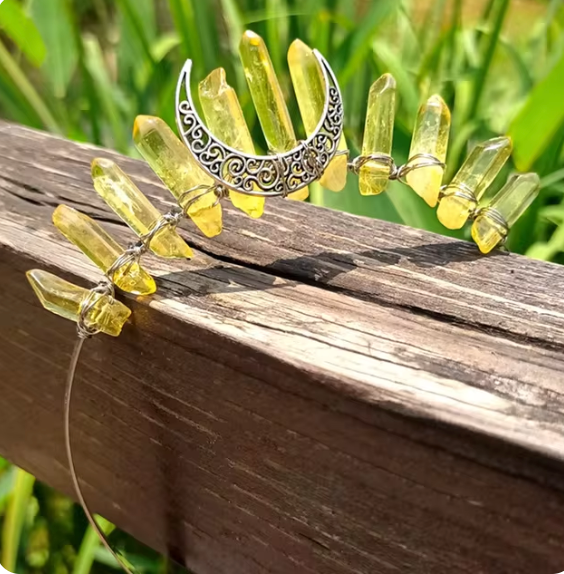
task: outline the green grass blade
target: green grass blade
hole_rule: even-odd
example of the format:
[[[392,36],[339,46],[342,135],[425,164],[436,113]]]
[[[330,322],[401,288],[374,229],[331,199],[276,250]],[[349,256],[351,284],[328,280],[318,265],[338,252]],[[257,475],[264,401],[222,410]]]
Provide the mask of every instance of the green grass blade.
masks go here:
[[[280,73],[285,69],[285,55],[288,45],[286,21],[279,16],[280,12],[286,11],[285,0],[266,0],[266,40],[273,63],[277,72]]]
[[[13,83],[5,71],[0,65],[0,103],[3,115],[8,120],[13,121],[39,129],[44,128],[43,123],[26,100],[22,98],[21,93]]]
[[[509,134],[513,139],[514,147],[514,160],[518,169],[522,171],[528,170],[544,151],[564,124],[564,109],[562,91],[562,80],[564,76],[564,52],[560,59],[545,78],[534,87],[520,111],[510,125]]]
[[[221,55],[219,49],[219,41],[215,18],[216,17],[215,8],[212,2],[203,2],[200,0],[190,0],[191,8],[193,15],[195,28],[191,33],[196,35],[201,44],[202,62],[205,71],[209,73],[213,69],[219,64],[221,65]]]
[[[91,570],[95,557],[96,551],[101,544],[100,540],[95,530],[89,525],[83,538],[73,569],[73,574],[89,574]],[[95,516],[96,521],[103,533],[107,536],[115,529],[115,526],[101,516]],[[115,563],[115,559],[111,557],[113,562]]]
[[[54,96],[61,98],[65,95],[78,61],[78,52],[75,40],[69,6],[66,0],[31,0],[31,14],[47,48],[47,53],[43,67],[47,81],[52,85]]]
[[[87,104],[87,114],[90,120],[89,125],[90,129],[87,135],[87,139],[97,145],[102,145],[102,128],[101,130],[102,117],[93,79],[86,65],[86,59],[84,45],[77,19],[77,15],[72,13],[73,22],[73,31],[78,53],[78,67],[80,75],[82,79],[82,86]]]
[[[474,83],[473,98],[469,112],[469,117],[472,118],[476,115],[480,105],[482,96],[495,51],[498,45],[502,27],[504,23],[511,0],[491,0],[497,3],[495,12],[493,8],[491,10],[493,20],[492,25],[491,34],[487,37],[487,41],[475,79]],[[490,16],[490,11],[486,13]]]
[[[20,540],[25,523],[28,506],[32,495],[35,479],[33,476],[21,469],[17,469],[15,478],[14,489],[10,501],[9,501],[2,533],[2,558],[1,562],[2,566],[10,572],[14,572],[16,567]]]
[[[548,188],[561,181],[564,180],[564,168],[563,168],[549,174],[542,178],[540,183],[541,185],[541,189]]]
[[[135,39],[139,46],[143,59],[153,62],[151,50],[151,41],[153,40],[155,33],[154,11],[155,7],[153,2],[145,0],[142,2],[134,2],[131,0],[117,0],[117,3],[122,11],[125,19],[131,27],[131,34]]]
[[[174,25],[177,32],[182,41],[183,51],[183,58],[191,58],[194,62],[195,69],[200,69],[203,64],[203,57],[201,45],[198,39],[198,30],[194,14],[192,10],[192,6],[189,0],[169,0],[169,5]]]
[[[372,3],[367,13],[363,18],[361,22],[350,35],[346,42],[346,52],[340,56],[346,60],[342,71],[339,75],[339,81],[344,88],[353,78],[365,61],[371,49],[375,34],[380,26],[391,16],[398,7],[397,0],[380,0],[377,2]]]
[[[9,0],[8,2],[4,2],[0,8],[0,26],[18,48],[35,67],[39,66],[43,63],[46,53],[46,48],[42,38],[34,22],[26,13],[22,5],[18,2],[14,0]]]
[[[17,468],[12,466],[4,470],[2,470],[2,474],[0,476],[0,517],[4,512],[4,510],[8,502],[14,486],[14,481],[17,469]]]
[[[222,10],[228,35],[228,39],[230,54],[232,65],[236,79],[236,90],[240,95],[242,90],[246,89],[246,82],[242,67],[239,62],[239,44],[242,36],[245,30],[245,23],[241,12],[235,0],[221,0]]]
[[[398,90],[402,103],[402,107],[405,115],[411,118],[415,118],[420,102],[419,90],[412,76],[406,68],[399,55],[392,50],[388,41],[378,39],[374,41],[372,48],[374,56],[379,63],[381,70],[392,74],[397,82]]]
[[[46,128],[51,131],[57,133],[62,133],[58,123],[47,106],[12,56],[0,40],[0,65],[20,92],[22,97],[26,100]]]
[[[85,37],[84,42],[84,47],[85,65],[94,82],[94,86],[99,100],[101,109],[111,127],[113,138],[112,147],[122,152],[126,152],[128,148],[129,136],[129,129],[123,121],[118,105],[120,101],[123,101],[123,96],[116,85],[112,83],[107,71],[101,48],[97,39],[93,37]]]

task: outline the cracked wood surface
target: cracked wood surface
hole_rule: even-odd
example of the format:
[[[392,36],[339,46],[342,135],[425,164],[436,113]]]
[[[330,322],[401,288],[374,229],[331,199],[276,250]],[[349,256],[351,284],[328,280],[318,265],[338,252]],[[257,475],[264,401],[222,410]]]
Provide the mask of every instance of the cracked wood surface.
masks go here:
[[[479,256],[472,245],[418,230],[275,199],[261,221],[252,220],[230,208],[224,208],[226,231],[219,238],[205,239],[187,222],[181,232],[197,252],[193,261],[167,261],[148,256],[144,264],[158,278],[158,295],[144,299],[124,298],[135,313],[119,340],[101,336],[88,342],[80,365],[73,418],[78,466],[91,507],[150,545],[169,554],[199,574],[448,572],[553,574],[564,569],[564,449],[563,268],[511,255]],[[173,201],[145,165],[112,152],[70,142],[17,126],[0,124],[0,338],[0,453],[62,491],[72,493],[64,456],[62,429],[63,380],[74,338],[74,325],[41,309],[24,278],[26,268],[43,267],[87,286],[100,275],[51,225],[51,212],[61,202],[95,217],[125,245],[134,238],[92,190],[88,165],[95,155],[115,158],[163,212]]]

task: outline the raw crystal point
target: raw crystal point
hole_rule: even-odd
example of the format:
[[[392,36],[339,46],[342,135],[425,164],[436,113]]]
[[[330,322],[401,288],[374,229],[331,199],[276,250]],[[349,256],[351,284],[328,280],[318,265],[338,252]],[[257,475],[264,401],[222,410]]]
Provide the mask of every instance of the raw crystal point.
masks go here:
[[[226,83],[225,69],[219,68],[210,73],[199,85],[199,95],[204,114],[208,127],[212,133],[230,147],[249,154],[255,154],[254,145],[238,99],[234,89]],[[254,218],[259,218],[263,215],[265,201],[264,197],[258,197],[230,191],[230,199],[235,206]]]
[[[26,273],[28,280],[44,308],[67,319],[77,322],[81,311],[81,307],[91,291],[75,285],[48,272],[40,270],[31,270]],[[111,336],[118,336],[124,324],[131,314],[131,310],[120,302],[107,295],[94,294],[94,303],[86,318],[86,326],[98,329]]]
[[[443,225],[450,229],[459,229],[463,227],[471,213],[475,210],[476,206],[486,190],[496,177],[511,154],[512,144],[510,137],[503,136],[488,140],[475,146],[449,185],[445,189],[437,211],[438,218]],[[466,198],[455,194],[462,192],[472,197]]]
[[[53,223],[66,238],[73,243],[95,264],[105,273],[109,270],[116,261],[124,252],[120,245],[94,220],[70,207],[60,204],[53,213]],[[113,275],[112,280],[121,290],[139,295],[148,295],[156,292],[156,284],[152,277],[135,261],[118,268]]]
[[[181,142],[171,129],[161,118],[150,116],[137,116],[134,124],[133,137],[136,147],[153,170],[163,182],[200,230],[208,237],[213,237],[220,234],[222,230],[222,209],[215,195],[211,192],[202,195],[201,189],[186,195],[186,191],[198,185],[213,186],[214,180],[201,169],[186,146]],[[201,197],[191,203],[190,200],[201,195]]]
[[[363,142],[362,155],[379,154],[391,156],[395,109],[396,82],[392,75],[384,74],[374,82],[370,89]],[[360,169],[359,178],[359,185],[360,193],[364,195],[375,195],[383,192],[387,185],[390,174],[390,165],[382,161],[370,160]]]
[[[451,118],[449,108],[439,95],[433,95],[423,104],[419,110],[414,130],[410,151],[408,165],[417,165],[425,162],[424,157],[418,160],[415,156],[419,154],[427,154],[432,156],[444,163],[446,158]],[[407,173],[406,178],[407,184],[433,208],[438,201],[444,170],[441,166],[436,165],[418,168]]]
[[[240,55],[254,105],[269,149],[275,153],[288,152],[298,144],[288,110],[267,49],[261,37],[251,31],[245,31],[240,44]],[[300,200],[308,199],[309,192],[307,187],[288,195],[289,199]]]
[[[95,158],[92,163],[92,176],[95,189],[113,211],[139,236],[146,234],[150,231],[161,216],[160,212],[156,209],[115,162],[105,158]],[[179,257],[192,258],[193,252],[172,227],[165,226],[152,238],[149,248],[157,255],[167,258],[175,258]]]
[[[538,175],[534,173],[513,175],[493,199],[489,206],[479,213],[472,225],[472,236],[482,253],[488,253],[505,239],[507,231],[526,210],[538,195],[540,188],[540,180]]]
[[[312,49],[297,38],[290,46],[288,53],[288,63],[297,100],[305,130],[308,137],[314,133],[323,113],[325,102],[325,86],[322,71]],[[346,186],[347,170],[347,162],[348,158],[345,153],[334,158],[327,167],[319,182],[322,186],[333,191],[340,191]],[[347,144],[343,133],[339,142],[338,151],[347,151]]]

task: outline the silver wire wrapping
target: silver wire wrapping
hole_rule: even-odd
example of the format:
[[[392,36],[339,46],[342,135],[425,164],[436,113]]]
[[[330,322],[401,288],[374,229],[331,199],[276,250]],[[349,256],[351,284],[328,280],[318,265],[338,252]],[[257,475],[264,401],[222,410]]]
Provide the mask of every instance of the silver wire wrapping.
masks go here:
[[[450,184],[441,187],[439,195],[439,202],[446,197],[456,197],[474,204],[475,207],[469,211],[468,219],[471,220],[475,218],[478,212],[477,205],[477,201],[473,190],[464,183],[454,185]],[[448,189],[450,193],[446,193]]]
[[[498,245],[502,246],[506,243],[507,237],[509,233],[509,226],[506,220],[500,212],[496,209],[490,206],[485,206],[487,207],[477,208],[473,213],[473,218],[475,219],[480,216],[487,217],[493,221],[495,225],[499,227],[503,238]]]
[[[388,179],[400,181],[402,183],[407,184],[405,177],[412,171],[426,167],[431,167],[436,166],[445,169],[446,164],[431,154],[420,153],[410,157],[406,163],[400,166],[396,165],[394,159],[389,154],[379,153],[372,153],[374,154],[360,155],[348,163],[348,169],[354,174],[359,175],[361,170],[367,163],[372,162],[380,163],[384,167],[389,169]]]
[[[209,193],[214,193],[217,197],[214,206],[222,199],[228,196],[229,190],[219,184],[208,185],[200,184],[183,192],[178,199],[181,207],[177,206],[161,216],[146,234],[140,236],[136,242],[127,247],[124,251],[114,262],[97,285],[92,288],[82,303],[77,324],[79,338],[87,338],[101,332],[90,324],[88,317],[99,297],[106,295],[115,298],[114,276],[117,271],[126,265],[138,263],[142,255],[149,250],[151,241],[165,227],[176,227],[192,205]],[[201,191],[197,195],[190,197],[196,191]],[[188,197],[188,201],[183,201]]]

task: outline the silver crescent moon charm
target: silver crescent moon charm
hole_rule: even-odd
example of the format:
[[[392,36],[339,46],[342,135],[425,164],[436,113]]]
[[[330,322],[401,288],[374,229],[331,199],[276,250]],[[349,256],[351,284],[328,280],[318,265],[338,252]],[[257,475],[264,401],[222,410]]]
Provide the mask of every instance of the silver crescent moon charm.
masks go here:
[[[321,67],[325,85],[325,101],[323,113],[315,130],[307,140],[301,142],[291,150],[280,154],[261,156],[246,154],[226,145],[216,138],[207,128],[196,111],[191,94],[190,83],[192,60],[187,60],[179,76],[176,93],[176,114],[177,124],[183,140],[201,167],[219,184],[227,188],[251,195],[272,196],[283,196],[296,191],[319,179],[336,153],[343,129],[343,108],[341,95],[335,75],[326,60],[318,51],[313,51]]]

